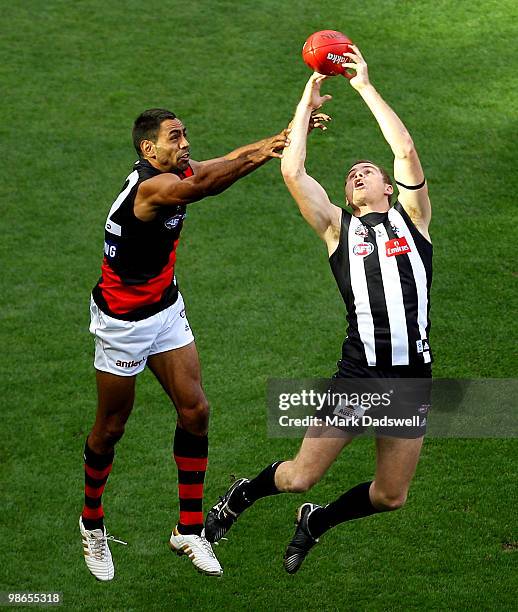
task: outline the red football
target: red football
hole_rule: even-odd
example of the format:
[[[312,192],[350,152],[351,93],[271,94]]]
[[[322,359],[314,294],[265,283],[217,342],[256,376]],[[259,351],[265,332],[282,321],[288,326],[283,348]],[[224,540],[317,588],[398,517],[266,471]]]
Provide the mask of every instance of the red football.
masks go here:
[[[343,58],[343,52],[353,52],[350,46],[352,42],[347,36],[340,32],[331,30],[325,30],[316,32],[309,36],[304,45],[302,51],[302,56],[305,63],[313,70],[325,75],[334,76],[340,74],[352,79],[355,74],[342,67],[343,63],[349,61],[350,58]]]

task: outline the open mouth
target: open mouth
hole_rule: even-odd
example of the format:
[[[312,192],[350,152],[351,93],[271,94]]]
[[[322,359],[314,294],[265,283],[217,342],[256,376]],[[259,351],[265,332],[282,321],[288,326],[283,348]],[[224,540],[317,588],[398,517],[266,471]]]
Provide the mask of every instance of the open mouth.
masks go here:
[[[354,182],[354,189],[360,189],[364,188],[364,184],[363,181],[359,180],[358,180]]]

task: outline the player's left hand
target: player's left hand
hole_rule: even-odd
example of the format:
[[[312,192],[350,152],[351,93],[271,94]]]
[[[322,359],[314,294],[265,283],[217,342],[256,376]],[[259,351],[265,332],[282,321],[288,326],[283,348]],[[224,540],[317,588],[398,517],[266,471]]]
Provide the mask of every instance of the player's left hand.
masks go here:
[[[343,53],[344,57],[348,58],[349,61],[341,65],[345,68],[352,69],[357,73],[349,81],[352,87],[358,91],[371,84],[370,83],[368,72],[368,67],[366,62],[357,46],[353,44],[351,47],[354,52]]]
[[[262,141],[262,145],[255,154],[263,161],[264,161],[270,158],[282,158],[282,152],[285,147],[289,146],[290,143],[289,136],[291,130],[289,127],[282,130],[280,133],[273,136]]]

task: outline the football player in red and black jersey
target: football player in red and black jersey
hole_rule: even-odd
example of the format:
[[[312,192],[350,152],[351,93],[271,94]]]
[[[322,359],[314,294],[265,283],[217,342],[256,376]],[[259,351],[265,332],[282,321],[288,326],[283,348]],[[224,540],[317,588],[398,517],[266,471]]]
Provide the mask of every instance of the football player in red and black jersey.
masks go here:
[[[180,554],[187,554],[199,571],[211,575],[221,575],[222,569],[203,533],[202,505],[204,476],[207,464],[209,408],[201,383],[199,360],[193,335],[186,316],[183,300],[176,283],[175,266],[176,251],[187,206],[208,196],[217,194],[273,158],[279,158],[288,141],[288,130],[252,144],[241,147],[222,157],[201,162],[192,161],[185,125],[175,114],[164,109],[151,109],[142,113],[133,124],[133,142],[139,158],[110,209],[106,222],[102,275],[92,293],[90,330],[95,338],[95,360],[98,400],[96,419],[85,443],[85,504],[79,521],[86,563],[92,574],[99,580],[111,580],[115,574],[113,564],[103,519],[102,494],[113,463],[115,445],[122,435],[134,401],[136,375],[148,365],[176,407],[177,419],[173,451],[178,470],[180,508],[179,519],[170,537],[170,547]]]

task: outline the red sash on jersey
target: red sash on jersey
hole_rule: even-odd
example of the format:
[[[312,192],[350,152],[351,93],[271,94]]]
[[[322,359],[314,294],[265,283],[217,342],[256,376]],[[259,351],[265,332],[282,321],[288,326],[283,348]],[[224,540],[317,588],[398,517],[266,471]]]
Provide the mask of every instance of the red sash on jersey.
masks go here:
[[[176,259],[176,250],[179,240],[176,240],[171,251],[168,262],[157,276],[151,279],[146,284],[132,285],[124,284],[121,278],[112,270],[106,258],[103,259],[102,268],[102,280],[99,284],[104,298],[108,306],[113,313],[119,314],[123,314],[136,309],[156,302],[160,300],[165,290],[170,286],[173,281],[174,275],[174,267]]]

